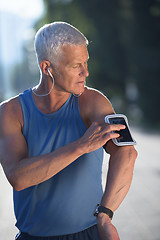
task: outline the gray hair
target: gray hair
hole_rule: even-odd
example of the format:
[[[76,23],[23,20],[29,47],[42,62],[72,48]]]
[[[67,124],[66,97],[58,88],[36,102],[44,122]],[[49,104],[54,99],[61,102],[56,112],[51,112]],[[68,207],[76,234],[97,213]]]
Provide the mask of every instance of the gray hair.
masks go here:
[[[48,60],[52,63],[56,63],[58,60],[58,58],[61,54],[61,46],[68,45],[66,44],[77,45],[88,45],[88,41],[86,37],[77,29],[73,26],[65,22],[52,22],[54,23],[44,25],[43,27],[39,29],[35,36],[35,49],[37,57],[38,63],[39,63],[44,60]]]

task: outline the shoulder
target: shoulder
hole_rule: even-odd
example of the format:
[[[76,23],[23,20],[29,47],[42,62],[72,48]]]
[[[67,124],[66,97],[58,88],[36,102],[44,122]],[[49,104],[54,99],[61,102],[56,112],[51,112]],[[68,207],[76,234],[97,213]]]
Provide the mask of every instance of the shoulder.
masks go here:
[[[84,94],[83,92],[82,97],[86,98],[91,101],[95,100],[93,101],[97,102],[96,101],[100,102],[98,101],[104,101],[108,103],[110,103],[109,99],[102,93],[98,90],[93,88],[87,87],[85,87]]]
[[[0,103],[0,116],[4,116],[2,115],[6,114],[4,115],[9,114],[7,115],[11,114],[15,115],[20,111],[21,107],[20,103],[19,98],[18,96],[11,98],[8,100],[4,101]]]
[[[14,127],[18,126],[22,126],[23,118],[21,107],[20,103],[19,98],[17,95],[16,97],[12,98],[1,103],[0,104],[0,125],[1,131],[5,129],[6,127],[6,130],[14,125]]]
[[[99,91],[95,89],[86,87],[84,92],[79,99],[80,112],[83,117],[83,118],[87,118],[90,122],[91,123],[95,121],[104,121],[104,118],[106,115],[114,113],[114,110],[111,103],[107,97]]]

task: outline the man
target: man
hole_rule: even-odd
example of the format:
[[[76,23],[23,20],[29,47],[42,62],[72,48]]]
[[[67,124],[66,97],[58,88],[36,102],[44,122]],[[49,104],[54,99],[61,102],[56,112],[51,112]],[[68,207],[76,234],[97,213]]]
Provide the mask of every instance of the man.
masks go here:
[[[7,178],[14,190],[14,207],[17,221],[16,225],[20,232],[16,238],[21,240],[42,239],[88,239],[115,240],[119,239],[118,233],[111,221],[113,213],[119,206],[128,192],[132,179],[134,164],[137,155],[133,146],[121,147],[114,145],[111,139],[120,135],[113,132],[125,128],[123,125],[109,125],[104,122],[104,117],[108,114],[115,113],[109,100],[98,91],[85,87],[85,81],[89,74],[87,67],[88,55],[87,46],[88,42],[84,35],[71,25],[61,22],[56,22],[44,26],[38,31],[35,38],[35,46],[41,77],[39,85],[32,89],[27,90],[22,94],[1,104],[0,113],[0,160]],[[110,155],[109,167],[105,192],[102,191],[101,175],[103,156],[103,147]],[[94,215],[97,203],[104,207],[101,213]]]

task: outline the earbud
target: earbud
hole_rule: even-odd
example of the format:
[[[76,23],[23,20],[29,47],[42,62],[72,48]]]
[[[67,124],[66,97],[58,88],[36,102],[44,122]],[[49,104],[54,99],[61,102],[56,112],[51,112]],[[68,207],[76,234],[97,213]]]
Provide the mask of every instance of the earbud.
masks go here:
[[[53,76],[50,71],[49,68],[47,70],[52,79],[53,79]]]

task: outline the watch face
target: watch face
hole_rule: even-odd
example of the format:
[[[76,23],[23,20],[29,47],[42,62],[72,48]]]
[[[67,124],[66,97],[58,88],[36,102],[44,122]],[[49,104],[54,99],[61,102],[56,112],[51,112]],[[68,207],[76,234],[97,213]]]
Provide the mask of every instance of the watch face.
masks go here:
[[[99,212],[98,208],[99,206],[98,204],[94,213],[94,216],[98,216]]]
[[[97,208],[94,213],[94,216],[98,216],[99,211],[98,210]]]

